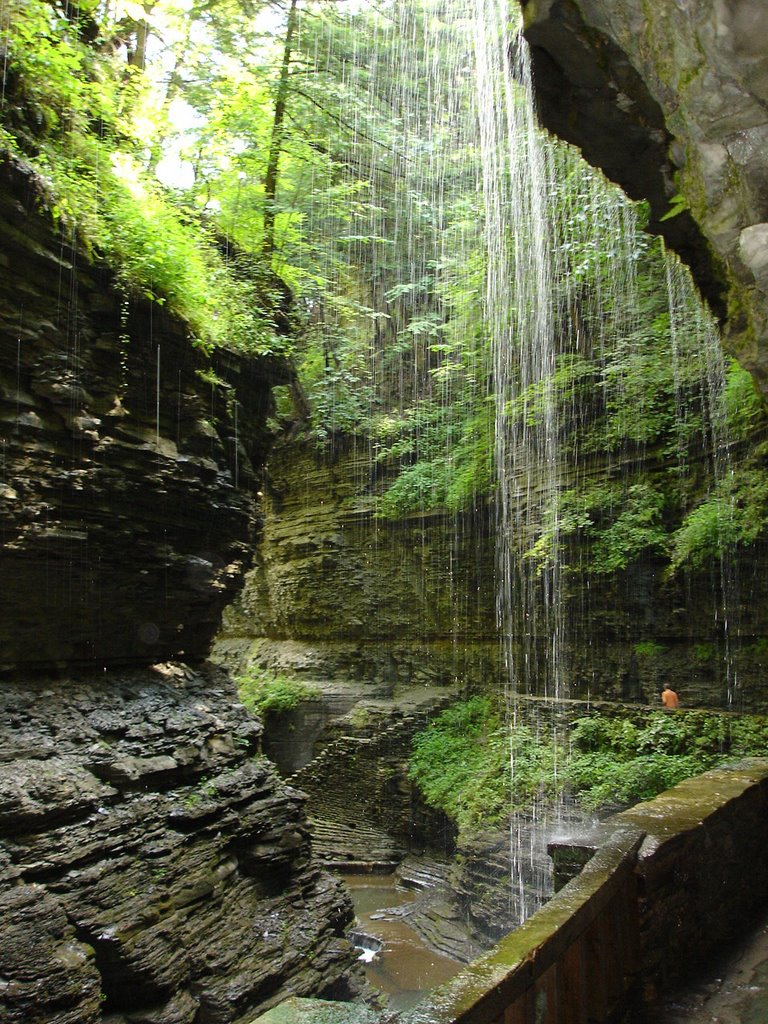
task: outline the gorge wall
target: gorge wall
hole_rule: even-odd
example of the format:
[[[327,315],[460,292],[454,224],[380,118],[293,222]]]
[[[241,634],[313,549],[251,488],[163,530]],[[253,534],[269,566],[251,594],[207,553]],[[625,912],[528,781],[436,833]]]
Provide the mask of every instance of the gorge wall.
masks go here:
[[[467,516],[432,515],[391,522],[374,518],[374,498],[383,481],[371,477],[366,444],[323,454],[310,443],[290,442],[276,446],[266,471],[263,535],[243,592],[226,611],[214,653],[238,672],[248,661],[310,679],[353,679],[390,694],[412,685],[504,686],[496,613],[495,526],[492,509],[480,507]],[[667,579],[662,562],[649,558],[615,575],[566,579],[565,676],[568,696],[583,699],[614,699],[657,704],[662,682],[671,681],[687,706],[722,707],[727,700],[728,670],[738,673],[738,706],[755,710],[766,708],[762,679],[767,656],[765,549],[754,547],[735,565],[728,624],[716,610],[722,600],[720,568]],[[537,692],[536,676],[530,680],[531,692]]]
[[[345,930],[354,916],[347,892],[313,863],[303,796],[283,783],[260,752],[261,725],[239,702],[227,673],[199,662],[207,653],[223,607],[241,583],[258,522],[257,485],[267,445],[266,418],[280,364],[196,350],[185,326],[148,302],[122,296],[108,267],[89,254],[52,216],[43,183],[20,160],[0,158],[0,419],[2,423],[0,665],[0,1018],[9,1024],[122,1024],[233,1024],[293,993],[349,997],[364,984]]]
[[[250,556],[256,518],[255,478],[267,450],[266,414],[271,407],[271,385],[280,378],[280,365],[270,360],[247,360],[220,352],[208,357],[193,345],[184,325],[164,313],[160,306],[122,296],[107,266],[86,256],[68,230],[55,227],[41,182],[20,162],[7,157],[0,162],[0,419],[2,426],[0,497],[2,595],[0,599],[0,671],[50,669],[74,664],[95,669],[114,664],[146,664],[176,656],[204,657],[224,606],[240,584]]]
[[[698,284],[718,315],[725,317],[725,344],[753,374],[764,392],[768,391],[768,163],[765,156],[768,139],[768,25],[762,0],[698,0],[650,5],[642,0],[522,0],[526,36],[532,48],[535,87],[541,122],[556,134],[580,147],[586,158],[622,186],[633,199],[647,198],[651,208],[650,230],[661,234],[691,267]]]
[[[339,882],[313,865],[302,795],[280,783],[270,762],[258,755],[261,726],[237,701],[232,683],[222,671],[165,665],[102,676],[6,683],[0,690],[0,851],[0,1018],[9,1024],[96,1024],[105,1014],[113,1024],[129,1020],[135,1024],[228,1024],[245,1020],[291,993],[346,998],[362,987],[354,950],[343,934],[354,915],[348,893]]]
[[[255,658],[268,665],[310,676],[344,677],[390,686],[452,682],[457,676],[495,674],[497,643],[493,612],[493,552],[481,535],[490,525],[483,518],[455,520],[448,514],[387,524],[373,519],[374,482],[366,443],[357,450],[351,440],[326,457],[310,443],[279,443],[269,464],[264,486],[264,534],[256,553],[256,563],[240,600],[229,607],[214,651],[235,667]]]

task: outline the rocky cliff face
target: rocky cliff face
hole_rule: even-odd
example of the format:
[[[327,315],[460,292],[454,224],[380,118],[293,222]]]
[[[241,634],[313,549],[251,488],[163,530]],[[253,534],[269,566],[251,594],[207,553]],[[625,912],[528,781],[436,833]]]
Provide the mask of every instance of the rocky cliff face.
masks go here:
[[[221,354],[210,359],[192,345],[183,325],[164,314],[159,306],[122,298],[106,266],[88,260],[71,237],[55,227],[39,181],[20,162],[0,160],[0,420],[3,429],[0,468],[0,521],[2,529],[0,616],[0,671],[48,669],[64,665],[145,664],[177,656],[193,659],[205,655],[223,607],[238,587],[249,558],[256,514],[254,477],[267,451],[265,420],[278,367],[265,360],[247,361]]]
[[[337,451],[333,457],[321,457],[311,446],[296,443],[277,446],[269,463],[265,487],[263,536],[244,590],[225,613],[223,627],[214,655],[238,671],[248,660],[313,679],[360,680],[381,696],[413,685],[484,684],[503,689],[505,675],[496,612],[495,525],[491,509],[478,509],[471,517],[433,516],[388,523],[374,519],[372,496],[378,484],[369,474],[366,450]],[[668,580],[662,564],[650,558],[613,577],[564,577],[563,683],[569,697],[658,703],[662,682],[671,680],[687,705],[723,706],[730,687],[738,706],[756,711],[767,707],[762,680],[768,655],[766,550],[754,548],[738,564]],[[530,661],[528,686],[538,693],[534,661]],[[552,639],[541,635],[537,642],[543,647]]]
[[[258,754],[261,727],[235,699],[232,684],[222,671],[164,665],[112,676],[107,689],[100,677],[5,685],[0,692],[0,1018],[8,1024],[91,1024],[103,1020],[149,1024],[227,1024],[246,1020],[291,993],[348,997],[360,984],[355,952],[342,935],[354,912],[342,885],[313,866],[302,796],[278,781],[271,764]]]
[[[123,300],[107,267],[91,259],[52,222],[41,183],[20,162],[0,160],[0,417],[3,441],[0,462],[0,673],[0,977],[0,1019],[9,1024],[234,1024],[292,993],[349,997],[361,987],[355,952],[343,935],[353,915],[345,890],[313,864],[302,796],[282,783],[260,751],[261,726],[240,704],[225,672],[170,663],[170,657],[200,661],[249,561],[257,518],[256,483],[268,447],[265,422],[278,365],[194,350],[184,326],[147,302]]]
[[[768,393],[768,22],[762,0],[690,0],[652,5],[639,0],[522,0],[526,35],[531,45],[541,121],[552,131],[580,147],[588,160],[605,171],[633,197],[649,199],[652,213],[649,229],[662,234],[689,265],[716,312],[727,316],[726,343]],[[674,208],[688,207],[666,221],[661,219]],[[671,202],[680,193],[684,203]]]
[[[459,518],[439,514],[390,523],[373,518],[373,494],[378,483],[372,478],[367,446],[356,449],[352,443],[325,457],[312,444],[278,444],[270,461],[264,489],[264,531],[256,553],[256,565],[240,600],[229,607],[214,651],[234,668],[252,659],[309,676],[352,679],[394,687],[416,683],[441,684],[470,674],[475,678],[497,675],[498,645],[496,629],[493,552],[487,535],[492,526],[487,515]]]

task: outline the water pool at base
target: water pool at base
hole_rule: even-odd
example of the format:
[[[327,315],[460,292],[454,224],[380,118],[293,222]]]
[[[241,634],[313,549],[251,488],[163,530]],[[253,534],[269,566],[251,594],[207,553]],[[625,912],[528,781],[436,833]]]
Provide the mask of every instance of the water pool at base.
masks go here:
[[[418,898],[416,894],[397,888],[395,875],[342,875],[352,894],[359,931],[379,942],[382,946],[364,966],[371,986],[388,997],[388,1008],[400,1011],[412,1008],[432,989],[453,977],[464,965],[429,949],[418,935],[407,923],[407,906]]]

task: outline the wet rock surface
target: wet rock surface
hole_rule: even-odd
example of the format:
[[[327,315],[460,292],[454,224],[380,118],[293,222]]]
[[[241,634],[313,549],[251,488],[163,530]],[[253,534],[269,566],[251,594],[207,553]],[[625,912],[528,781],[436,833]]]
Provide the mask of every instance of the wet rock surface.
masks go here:
[[[10,1024],[142,1021],[146,1024],[222,1024],[248,1020],[290,993],[345,999],[359,990],[362,977],[344,932],[353,914],[344,886],[312,864],[303,795],[279,781],[271,764],[258,753],[261,725],[236,701],[229,677],[211,666],[197,672],[177,663],[113,675],[107,686],[99,677],[4,685],[0,694],[0,1018]]]
[[[263,509],[265,526],[243,590],[225,612],[213,655],[237,673],[248,663],[301,678],[313,685],[352,684],[374,696],[394,696],[414,685],[436,688],[454,684],[501,689],[509,682],[497,628],[494,509],[480,506],[464,517],[429,515],[386,523],[373,517],[374,498],[383,481],[371,481],[368,451],[340,445],[334,453],[320,454],[313,445],[299,441],[277,445],[268,462]],[[572,698],[658,704],[663,682],[672,681],[684,707],[721,707],[726,703],[732,674],[739,679],[736,707],[757,712],[766,708],[763,680],[768,662],[768,547],[755,543],[733,567],[728,592],[728,636],[720,612],[724,582],[718,567],[669,579],[663,562],[647,558],[615,576],[563,576],[563,613],[567,626],[562,642],[564,694]],[[648,457],[648,476],[666,469]],[[534,693],[538,684],[534,674],[526,681]]]
[[[532,47],[535,84],[542,122],[555,133],[579,146],[588,160],[601,168],[634,198],[647,198],[651,207],[650,230],[660,233],[691,267],[700,287],[718,314],[727,316],[727,344],[756,378],[765,393],[768,389],[768,284],[766,252],[768,233],[768,31],[763,0],[698,0],[650,5],[639,0],[522,0],[527,37]],[[678,215],[662,220],[673,209],[672,196],[683,195]]]
[[[221,352],[208,357],[194,345],[187,328],[153,304],[121,295],[107,266],[84,254],[71,234],[54,224],[40,180],[21,162],[5,157],[0,162],[0,525],[2,531],[0,613],[0,671],[45,670],[75,664],[91,667],[205,656],[225,605],[239,586],[250,557],[256,516],[255,481],[268,445],[265,421],[278,366],[266,360],[250,361]]]
[[[469,671],[478,676],[493,674],[498,655],[494,614],[493,553],[482,536],[489,523],[467,517],[458,523],[453,515],[431,515],[392,524],[373,518],[375,494],[379,483],[372,476],[368,445],[340,441],[335,452],[321,453],[312,442],[278,444],[268,465],[264,494],[265,527],[246,591],[227,610],[224,628],[217,638],[215,653],[233,667],[254,660],[312,679],[355,680],[373,689],[448,684]]]
[[[383,699],[362,701],[328,727],[326,744],[316,757],[290,777],[290,782],[307,794],[312,821],[314,852],[320,862],[343,871],[358,870],[392,871],[410,849],[436,842],[437,834],[436,813],[422,806],[407,776],[408,761],[414,735],[427,726],[429,720],[456,699],[455,689],[420,687]],[[453,833],[450,829],[443,840],[450,848],[453,843]]]
[[[654,1024],[762,1024],[768,1017],[768,914],[764,914],[759,925],[750,932],[727,956],[716,963],[708,974],[665,1000],[654,1009]]]

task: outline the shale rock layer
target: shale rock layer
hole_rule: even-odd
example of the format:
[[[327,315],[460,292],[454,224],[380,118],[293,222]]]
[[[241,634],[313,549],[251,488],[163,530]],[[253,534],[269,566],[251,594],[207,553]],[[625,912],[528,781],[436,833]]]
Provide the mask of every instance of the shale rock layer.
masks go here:
[[[186,328],[156,305],[122,295],[105,265],[85,256],[75,237],[56,225],[47,207],[43,184],[19,160],[0,159],[0,521],[0,671],[20,668],[40,670],[67,665],[146,664],[182,655],[189,659],[205,656],[223,606],[237,588],[248,563],[256,513],[254,482],[267,448],[266,415],[278,366],[220,353],[210,357],[194,346]]]
[[[341,884],[313,866],[302,795],[279,781],[270,763],[258,754],[261,726],[235,699],[228,676],[210,667],[197,673],[176,663],[114,676],[106,689],[98,678],[5,685],[0,692],[0,1016],[7,1024],[95,1024],[106,1016],[112,1024],[128,1020],[145,1024],[227,1024],[248,1020],[289,993],[346,998],[359,988],[356,953],[342,935],[353,916],[348,894]]]

